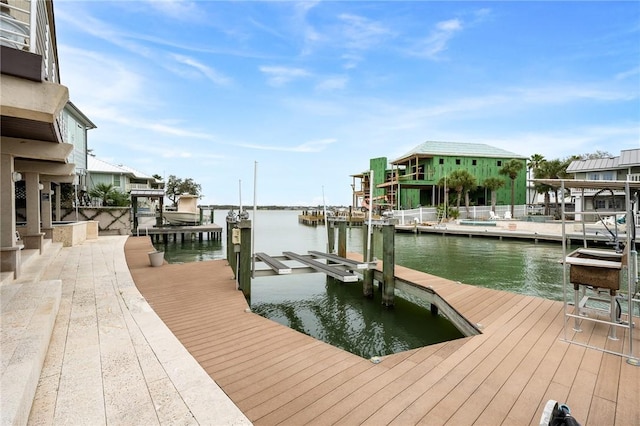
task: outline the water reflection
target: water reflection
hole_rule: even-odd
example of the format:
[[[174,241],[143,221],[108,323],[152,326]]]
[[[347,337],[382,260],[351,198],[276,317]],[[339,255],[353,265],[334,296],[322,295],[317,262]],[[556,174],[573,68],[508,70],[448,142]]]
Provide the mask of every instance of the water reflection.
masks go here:
[[[432,317],[427,307],[397,297],[395,310],[383,308],[378,291],[373,299],[364,299],[360,284],[347,284],[326,279],[322,273],[301,275],[266,277],[253,280],[251,304],[253,310],[261,315],[363,357],[383,355],[460,337],[460,333],[443,317]],[[562,249],[560,244],[520,241],[433,235],[395,234],[396,262],[403,266],[464,283],[557,300],[562,299]],[[326,228],[301,225],[297,221],[298,211],[258,211],[255,229],[255,250],[278,256],[283,251],[292,251],[303,254],[310,250],[325,251],[327,246]],[[221,241],[174,243],[158,246],[166,251],[165,256],[170,263],[225,258],[224,233]],[[350,252],[362,252],[363,240],[363,228],[348,228],[347,247]],[[381,259],[380,232],[375,235],[374,255]],[[226,214],[216,212],[216,218],[224,218]]]
[[[306,287],[306,297],[300,290],[289,293],[289,297],[282,298],[281,289],[273,292],[273,278],[261,279],[252,285],[252,310],[261,315],[321,340],[365,358],[399,352],[414,348],[462,337],[462,335],[451,323],[441,316],[432,316],[429,310],[400,298],[396,298],[396,305],[394,309],[385,308],[382,304],[380,294],[377,290],[373,299],[363,298],[361,283],[344,283],[316,274],[303,277],[295,276],[284,278],[280,277],[278,281],[292,281],[285,287]]]

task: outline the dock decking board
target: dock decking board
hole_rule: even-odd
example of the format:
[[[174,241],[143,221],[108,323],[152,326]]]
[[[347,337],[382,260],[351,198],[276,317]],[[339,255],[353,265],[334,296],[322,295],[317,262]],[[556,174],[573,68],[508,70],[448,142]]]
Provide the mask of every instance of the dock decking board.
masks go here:
[[[636,396],[640,394],[640,368],[626,364],[626,358],[563,342],[563,303],[467,285],[400,267],[396,267],[396,276],[431,288],[473,323],[483,324],[482,334],[387,356],[378,365],[246,311],[247,303],[235,286],[232,273],[225,261],[211,261],[151,268],[147,256],[151,243],[147,238],[129,238],[125,247],[126,257],[135,283],[157,313],[208,373],[255,424],[400,424],[537,424],[542,408],[549,398],[569,403],[575,417],[584,425],[614,424],[619,425],[640,424],[640,406]],[[583,320],[583,332],[577,335],[579,342],[603,344],[617,350],[629,343],[625,330],[619,329],[617,342],[608,341],[608,327]]]

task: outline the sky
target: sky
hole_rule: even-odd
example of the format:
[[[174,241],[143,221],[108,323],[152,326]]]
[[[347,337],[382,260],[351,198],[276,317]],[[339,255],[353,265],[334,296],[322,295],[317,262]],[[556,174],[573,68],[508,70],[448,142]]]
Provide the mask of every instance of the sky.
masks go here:
[[[387,157],[391,162],[427,140],[484,143],[527,157],[539,153],[549,160],[604,150],[616,156],[624,149],[640,148],[640,2],[465,1],[434,2],[418,1],[100,1],[56,0],[54,4],[61,82],[69,88],[70,99],[98,128],[89,131],[88,146],[99,159],[115,164],[123,164],[147,174],[192,179],[202,186],[201,204],[286,205],[351,205],[353,175],[368,170],[370,158]]]

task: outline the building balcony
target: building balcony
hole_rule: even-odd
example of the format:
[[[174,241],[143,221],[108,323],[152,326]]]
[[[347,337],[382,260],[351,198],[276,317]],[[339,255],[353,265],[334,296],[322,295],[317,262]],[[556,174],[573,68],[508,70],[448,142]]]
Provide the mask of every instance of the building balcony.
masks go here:
[[[51,1],[37,0],[9,0],[0,4],[0,71],[2,75],[0,82],[1,101],[0,106],[1,119],[2,153],[12,155],[16,158],[44,160],[49,159],[58,162],[61,150],[68,153],[68,147],[60,148],[52,145],[63,144],[67,133],[61,118],[62,111],[69,99],[68,89],[59,83],[55,35],[55,28]]]

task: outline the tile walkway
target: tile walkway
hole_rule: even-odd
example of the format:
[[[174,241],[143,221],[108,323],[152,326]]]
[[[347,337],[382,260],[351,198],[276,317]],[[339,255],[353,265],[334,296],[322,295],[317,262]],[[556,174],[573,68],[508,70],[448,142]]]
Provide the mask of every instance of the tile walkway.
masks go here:
[[[179,342],[141,296],[132,280],[124,255],[125,236],[106,236],[74,247],[49,249],[59,252],[43,269],[43,273],[37,282],[13,284],[19,286],[61,280],[61,296],[57,315],[28,421],[31,425],[152,425],[156,424],[179,425],[237,425],[252,424]],[[3,338],[12,333],[4,319],[12,307],[3,306]],[[2,394],[14,393],[4,378],[4,368]]]

